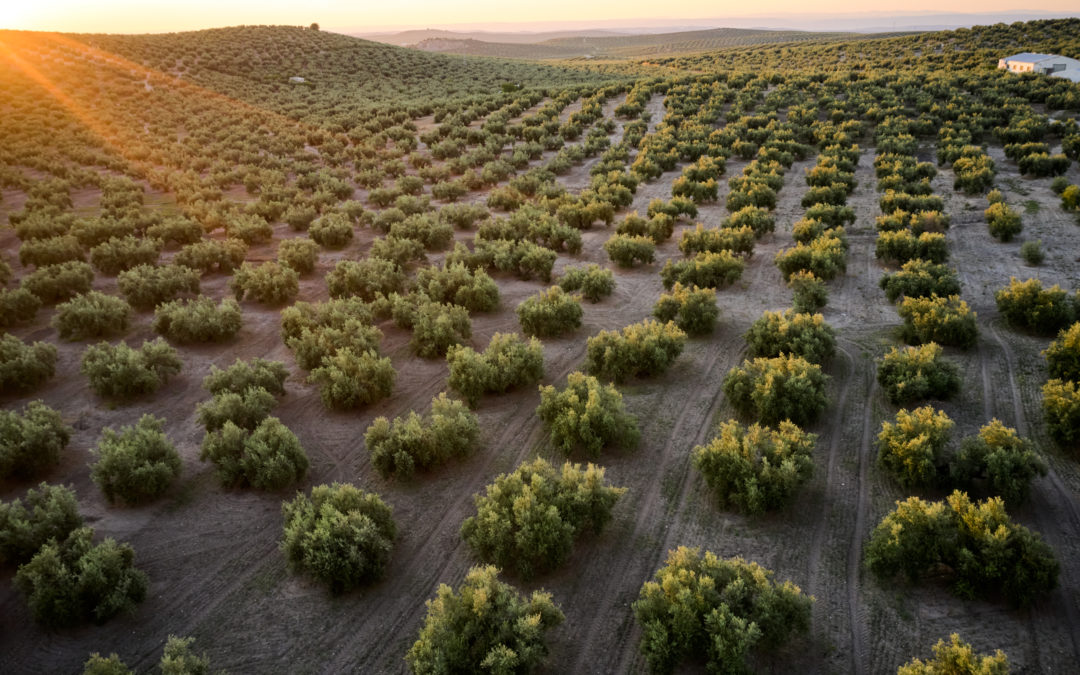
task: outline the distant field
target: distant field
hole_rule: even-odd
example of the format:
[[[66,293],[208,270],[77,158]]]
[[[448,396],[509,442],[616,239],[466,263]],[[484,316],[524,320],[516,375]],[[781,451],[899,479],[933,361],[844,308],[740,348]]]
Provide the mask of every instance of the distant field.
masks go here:
[[[861,34],[834,32],[777,31],[720,28],[708,30],[642,35],[628,35],[597,37],[581,36],[557,38],[529,44],[495,42],[473,39],[456,39],[450,35],[426,39],[412,46],[426,51],[520,59],[555,59],[578,58],[619,59],[646,58],[652,56],[696,53],[734,47],[858,38]]]

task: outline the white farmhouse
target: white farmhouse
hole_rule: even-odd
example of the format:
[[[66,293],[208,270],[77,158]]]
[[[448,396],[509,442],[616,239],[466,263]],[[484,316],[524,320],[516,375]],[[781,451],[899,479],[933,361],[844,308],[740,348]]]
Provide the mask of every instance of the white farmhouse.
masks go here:
[[[1063,71],[1080,71],[1080,61],[1070,58],[1056,55],[1032,53],[1022,53],[1000,59],[998,65],[998,69],[1006,69],[1014,73],[1031,73],[1051,75]]]

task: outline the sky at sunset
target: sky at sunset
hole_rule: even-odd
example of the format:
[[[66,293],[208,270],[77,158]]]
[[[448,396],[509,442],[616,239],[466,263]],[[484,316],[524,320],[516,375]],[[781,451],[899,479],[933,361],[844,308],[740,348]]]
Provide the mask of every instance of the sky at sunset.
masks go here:
[[[125,33],[178,31],[244,24],[307,25],[316,21],[325,29],[366,30],[459,26],[482,27],[486,25],[555,22],[563,26],[573,22],[623,21],[639,23],[644,19],[673,20],[751,16],[764,17],[808,12],[857,14],[867,10],[867,2],[848,0],[825,0],[811,4],[803,0],[759,0],[753,3],[706,0],[590,0],[547,0],[537,3],[520,3],[503,0],[477,0],[457,2],[442,0],[394,0],[387,2],[324,0],[190,0],[183,2],[162,2],[131,0],[3,0],[0,4],[0,28],[81,32],[106,32]],[[984,12],[1045,10],[1066,15],[1078,13],[1077,0],[1047,0],[1031,8],[1013,0],[956,0],[949,2],[926,0],[885,0],[872,6],[875,12]]]

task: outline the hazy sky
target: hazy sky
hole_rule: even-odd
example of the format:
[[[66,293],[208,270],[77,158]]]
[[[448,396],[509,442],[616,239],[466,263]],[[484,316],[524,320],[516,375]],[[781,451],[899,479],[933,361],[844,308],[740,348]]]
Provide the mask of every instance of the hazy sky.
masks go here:
[[[521,2],[513,0],[384,0],[379,2],[339,0],[13,0],[0,0],[0,28],[86,32],[113,32],[122,33],[178,31],[243,24],[272,24],[305,25],[315,22],[328,29],[355,30],[407,27],[435,27],[459,24],[473,25],[530,22],[558,22],[654,19],[672,20],[723,17],[782,15],[790,13],[859,13],[868,8],[865,0],[822,0],[812,3],[801,0],[765,0],[734,2],[709,0],[544,0],[540,2]],[[1015,10],[1026,3],[1009,0],[886,0],[873,6],[874,12],[991,12]],[[1077,12],[1077,0],[1041,0],[1037,7],[1023,7],[1024,11],[1043,10],[1068,14]]]

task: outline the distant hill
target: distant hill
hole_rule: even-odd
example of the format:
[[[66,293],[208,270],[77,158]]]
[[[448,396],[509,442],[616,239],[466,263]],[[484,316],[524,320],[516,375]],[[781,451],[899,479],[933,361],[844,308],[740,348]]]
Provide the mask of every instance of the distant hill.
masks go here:
[[[449,32],[445,35],[427,38],[409,46],[423,51],[454,54],[537,60],[579,58],[623,59],[702,52],[731,47],[741,47],[769,43],[784,43],[857,38],[863,36],[853,33],[761,30],[750,29],[716,28],[714,29],[651,34],[599,35],[577,35],[553,38],[533,44],[512,43],[462,38]]]
[[[550,40],[566,38],[613,37],[633,34],[629,32],[597,29],[593,30],[574,30],[531,32],[456,31],[432,29],[402,31],[395,33],[357,33],[353,36],[373,41],[400,46],[412,46],[431,40],[476,41],[491,43],[522,44],[536,44]]]
[[[555,83],[569,84],[589,80],[591,76],[577,69],[512,61],[500,63],[482,59],[468,60],[381,44],[336,33],[283,26],[242,26],[191,32],[145,35],[74,35],[70,38],[110,54],[119,55],[153,71],[191,82],[261,105],[301,106],[311,90],[332,91],[338,96],[353,96],[371,104],[389,101],[421,102],[451,96],[462,96],[497,91],[507,81],[527,86],[548,86]],[[39,34],[2,33],[13,39],[34,41]],[[304,78],[301,84],[290,85],[292,77]]]
[[[426,39],[410,46],[415,49],[428,52],[506,58],[543,60],[550,59],[565,59],[579,57],[586,55],[581,48],[573,46],[562,46],[547,44],[529,44],[490,42],[480,40],[440,37]]]

